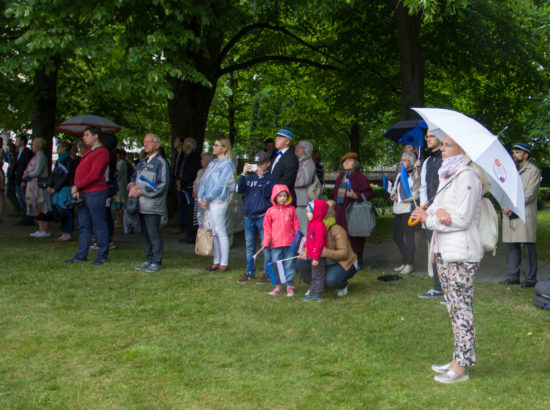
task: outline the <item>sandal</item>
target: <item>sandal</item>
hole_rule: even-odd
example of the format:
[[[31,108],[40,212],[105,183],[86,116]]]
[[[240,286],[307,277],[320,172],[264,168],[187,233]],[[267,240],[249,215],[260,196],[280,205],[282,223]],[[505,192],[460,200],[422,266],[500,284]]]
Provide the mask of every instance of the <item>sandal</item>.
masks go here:
[[[218,269],[218,271],[225,272],[230,270],[228,266],[224,266],[220,265]]]
[[[219,265],[212,265],[210,266],[205,268],[204,271],[209,271],[210,273],[210,271],[214,272],[220,270]]]

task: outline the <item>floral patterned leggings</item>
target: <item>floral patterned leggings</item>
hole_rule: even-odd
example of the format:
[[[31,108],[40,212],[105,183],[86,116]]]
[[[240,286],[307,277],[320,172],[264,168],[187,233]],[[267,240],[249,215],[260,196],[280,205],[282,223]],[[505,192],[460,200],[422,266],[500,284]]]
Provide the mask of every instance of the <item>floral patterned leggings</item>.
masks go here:
[[[473,283],[475,272],[479,265],[478,263],[464,262],[459,263],[455,262],[446,263],[442,260],[440,254],[437,257],[437,269],[441,283],[447,308],[451,318],[454,338],[454,360],[460,366],[472,366],[476,363],[475,340],[475,333],[473,309],[474,283]]]

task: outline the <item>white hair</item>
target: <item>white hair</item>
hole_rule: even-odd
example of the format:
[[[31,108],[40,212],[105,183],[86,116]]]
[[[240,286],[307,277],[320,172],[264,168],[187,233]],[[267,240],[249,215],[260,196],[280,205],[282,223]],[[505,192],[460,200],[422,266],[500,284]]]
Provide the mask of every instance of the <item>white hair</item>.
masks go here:
[[[161,142],[160,136],[159,138],[156,134],[150,133],[146,133],[148,134],[145,134],[144,138],[148,136],[152,136],[154,138],[154,142],[160,144]]]
[[[197,147],[197,143],[195,139],[188,137],[183,140],[183,144],[189,145],[188,146],[192,149],[190,150],[195,151]]]

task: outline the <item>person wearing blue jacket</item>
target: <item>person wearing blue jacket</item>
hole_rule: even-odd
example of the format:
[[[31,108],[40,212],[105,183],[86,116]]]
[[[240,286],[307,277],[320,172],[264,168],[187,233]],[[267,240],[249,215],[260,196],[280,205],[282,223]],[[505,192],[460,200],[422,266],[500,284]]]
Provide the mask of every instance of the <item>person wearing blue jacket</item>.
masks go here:
[[[256,247],[258,234],[261,242],[263,239],[263,222],[266,211],[272,206],[271,199],[272,187],[277,183],[275,178],[269,171],[271,153],[264,151],[260,151],[254,157],[253,164],[245,163],[237,184],[237,192],[245,195],[243,207],[244,215],[244,225],[247,261],[252,260],[253,256],[256,252]],[[263,251],[264,257],[263,276],[256,284],[263,284],[268,282],[269,278],[267,268],[267,263],[270,262],[270,253],[267,249]],[[238,280],[238,283],[245,283],[254,277],[254,269],[252,266],[252,272],[248,272]]]
[[[204,219],[204,213],[206,212],[208,224],[212,232],[212,236],[214,252],[213,264],[206,268],[207,271],[228,271],[229,245],[229,241],[226,228],[226,217],[229,203],[235,190],[235,169],[232,160],[232,153],[230,140],[226,138],[221,138],[216,140],[212,146],[212,153],[215,158],[208,166],[205,171],[201,180],[198,192],[197,197],[201,212],[200,219]]]

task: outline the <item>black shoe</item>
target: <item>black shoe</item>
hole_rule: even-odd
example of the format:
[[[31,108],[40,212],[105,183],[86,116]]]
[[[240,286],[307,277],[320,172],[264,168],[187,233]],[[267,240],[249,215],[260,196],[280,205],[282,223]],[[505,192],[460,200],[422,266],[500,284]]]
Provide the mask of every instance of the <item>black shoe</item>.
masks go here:
[[[520,283],[520,281],[519,280],[515,280],[505,279],[507,280],[500,281],[499,284],[504,285],[519,285]]]
[[[527,281],[520,286],[523,288],[531,288],[536,286],[537,281],[533,281],[527,282]]]
[[[102,259],[98,258],[96,259],[90,263],[90,265],[95,266],[99,266],[107,262],[107,259]]]
[[[88,262],[88,260],[86,259],[79,259],[75,257],[72,258],[64,261],[65,264],[72,264],[80,262]]]

